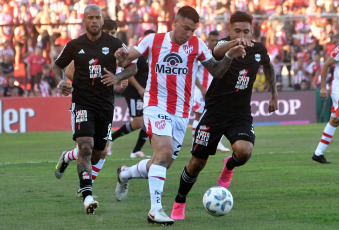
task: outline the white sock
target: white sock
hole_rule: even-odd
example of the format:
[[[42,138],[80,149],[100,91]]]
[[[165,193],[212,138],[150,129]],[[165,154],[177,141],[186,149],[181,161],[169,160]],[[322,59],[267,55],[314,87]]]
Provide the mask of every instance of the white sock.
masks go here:
[[[147,164],[150,159],[145,159],[143,160],[142,160],[137,164],[130,167],[131,177],[137,179],[141,178],[144,179],[148,178]]]
[[[220,143],[222,144],[222,140],[224,136],[225,135],[222,135],[219,142]]]
[[[319,156],[323,154],[324,151],[330,143],[335,132],[336,128],[337,127],[331,126],[328,122],[324,130],[320,141],[318,145],[316,150],[315,151],[315,155]]]
[[[162,194],[165,181],[166,177],[166,171],[167,171],[166,167],[161,166],[152,164],[149,170],[149,179],[148,177],[151,202],[151,210],[157,210],[162,208],[161,199]]]
[[[195,120],[194,120],[192,124],[192,144],[193,144],[195,132],[197,125],[198,127],[199,121]]]
[[[120,172],[120,176],[119,177],[122,182],[125,182],[130,179],[144,179],[148,178],[147,164],[150,159],[146,159],[142,160],[137,164],[130,167]]]
[[[68,163],[74,160],[76,160],[78,153],[78,148],[76,147],[75,149],[68,151],[65,155],[64,159],[66,163]]]
[[[92,165],[92,184],[93,184],[95,180],[103,166],[105,162],[105,159],[100,159],[98,163],[94,165]]]

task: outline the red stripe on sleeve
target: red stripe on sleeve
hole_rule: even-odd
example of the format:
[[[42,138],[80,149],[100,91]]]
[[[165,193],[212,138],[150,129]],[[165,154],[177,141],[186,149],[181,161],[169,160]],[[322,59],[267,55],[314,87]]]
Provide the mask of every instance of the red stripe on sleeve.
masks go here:
[[[167,76],[166,74],[166,79],[167,97],[167,102],[166,108],[167,106],[167,112],[174,114],[176,113],[177,99],[178,95],[177,90],[177,75],[172,75],[168,74]],[[180,45],[177,44],[173,42],[171,42],[172,45],[170,53],[178,53],[179,51]]]
[[[151,106],[157,106],[158,104],[158,79],[157,81],[158,76],[156,72],[155,73],[156,64],[158,61],[159,56],[161,49],[162,44],[165,37],[165,33],[159,33],[161,34],[156,34],[154,35],[154,39],[152,47],[152,58],[150,72],[151,70],[150,92],[149,90],[150,96],[150,97],[148,105]]]

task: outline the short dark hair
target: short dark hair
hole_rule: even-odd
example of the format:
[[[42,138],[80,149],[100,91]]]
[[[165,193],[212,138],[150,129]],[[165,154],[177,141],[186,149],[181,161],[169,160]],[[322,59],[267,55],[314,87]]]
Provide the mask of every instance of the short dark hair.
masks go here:
[[[192,7],[188,6],[184,6],[182,7],[178,10],[177,15],[176,17],[180,17],[187,18],[191,20],[195,23],[198,23],[200,19],[200,17],[196,10]]]
[[[210,32],[208,36],[219,36],[219,32],[216,30],[214,30]]]
[[[116,30],[117,28],[117,23],[113,20],[109,18],[105,18],[107,19],[104,19],[104,23],[102,27],[102,30]]]
[[[232,24],[236,22],[247,22],[251,24],[252,24],[253,16],[245,12],[241,11],[236,11],[235,13],[231,15],[230,22],[230,24]]]

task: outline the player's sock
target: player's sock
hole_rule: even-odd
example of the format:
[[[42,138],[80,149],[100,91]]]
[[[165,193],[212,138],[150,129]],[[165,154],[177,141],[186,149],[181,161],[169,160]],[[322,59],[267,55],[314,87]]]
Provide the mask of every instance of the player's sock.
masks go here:
[[[180,179],[180,183],[177,195],[175,199],[175,202],[180,203],[185,203],[187,194],[188,194],[196,181],[198,177],[194,177],[190,176],[187,172],[186,167],[183,168],[182,173]]]
[[[143,128],[141,129],[140,130],[137,142],[133,150],[133,153],[135,153],[141,150],[141,149],[145,143],[148,137],[148,135],[144,129]]]
[[[129,123],[127,123],[120,127],[119,130],[118,130],[112,134],[112,141],[113,141],[118,138],[127,134],[133,131],[131,125],[130,121]]]
[[[324,151],[330,143],[335,132],[336,128],[328,123],[327,124],[324,130],[320,141],[315,151],[315,155],[319,156],[323,154]]]
[[[100,159],[98,163],[94,165],[92,165],[92,184],[93,184],[95,180],[103,166],[105,162],[105,159]]]
[[[228,161],[226,165],[226,168],[229,170],[235,169],[233,168],[236,167],[243,165],[248,161],[250,157],[245,161],[241,161],[237,159],[237,158],[234,154],[233,152],[232,155],[232,156]]]
[[[123,181],[125,181],[132,178],[135,179],[144,179],[148,178],[147,164],[150,159],[145,159],[143,160],[142,160],[137,164],[130,167],[127,168],[129,169],[126,169],[120,172],[120,179]]]
[[[78,153],[78,147],[75,148],[75,149],[68,151],[65,155],[64,159],[66,163],[69,163],[71,161],[76,160]]]
[[[79,173],[80,183],[80,188],[82,191],[82,195],[84,201],[85,199],[88,195],[92,195],[92,180],[90,179],[91,177],[91,173],[86,171],[83,171]]]
[[[192,144],[193,144],[195,132],[197,125],[198,127],[199,121],[195,120],[194,120],[192,124]]]
[[[167,171],[166,167],[161,166],[152,164],[149,170],[148,178],[151,201],[151,210],[158,210],[162,208],[161,199],[162,194],[165,181],[166,177],[166,171]]]

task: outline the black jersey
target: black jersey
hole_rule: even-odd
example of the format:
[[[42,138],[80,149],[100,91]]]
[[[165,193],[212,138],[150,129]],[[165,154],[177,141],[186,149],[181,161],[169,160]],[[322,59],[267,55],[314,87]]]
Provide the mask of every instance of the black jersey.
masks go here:
[[[267,67],[270,62],[266,47],[261,43],[254,42],[254,47],[245,47],[246,55],[244,58],[234,58],[229,68],[222,78],[218,79],[214,78],[213,79],[205,97],[205,105],[206,109],[214,111],[217,113],[226,114],[231,112],[244,113],[250,113],[251,109],[250,104],[253,85],[260,65]],[[218,42],[230,41],[229,37],[223,39]]]
[[[72,102],[86,106],[94,109],[113,110],[114,98],[113,87],[104,85],[101,81],[101,76],[105,74],[104,67],[115,75],[116,67],[116,61],[114,54],[118,48],[122,47],[122,42],[118,39],[111,36],[103,32],[101,36],[98,40],[94,41],[89,40],[86,34],[82,35],[75,39],[68,42],[59,56],[54,63],[59,67],[64,68],[74,59],[75,71],[73,77],[72,88],[73,86],[72,98]]]
[[[137,65],[138,72],[135,74],[135,78],[140,85],[144,88],[146,87],[147,80],[148,76],[149,66],[148,68],[147,58],[143,56],[142,56],[138,58]],[[128,85],[124,91],[123,94],[124,97],[131,98],[139,98],[140,96],[140,95],[137,90],[133,85],[129,84]]]

